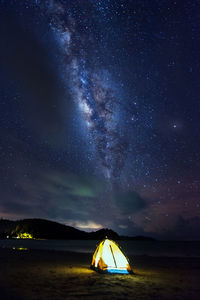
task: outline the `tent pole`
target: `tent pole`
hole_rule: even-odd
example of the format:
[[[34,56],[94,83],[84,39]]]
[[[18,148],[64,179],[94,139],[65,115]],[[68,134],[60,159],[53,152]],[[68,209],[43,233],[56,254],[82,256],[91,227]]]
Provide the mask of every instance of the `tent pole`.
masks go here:
[[[115,259],[111,245],[110,246],[110,247],[113,258],[115,265],[116,269],[117,267],[116,260]]]

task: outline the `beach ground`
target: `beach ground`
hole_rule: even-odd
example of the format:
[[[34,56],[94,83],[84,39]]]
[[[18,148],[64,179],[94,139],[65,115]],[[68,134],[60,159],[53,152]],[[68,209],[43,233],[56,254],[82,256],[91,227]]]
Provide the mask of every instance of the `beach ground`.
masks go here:
[[[165,299],[173,300],[178,299],[200,299],[200,286],[199,282],[200,274],[200,258],[174,258],[162,257],[140,256],[130,257],[129,259],[133,268],[135,275],[100,274],[90,269],[90,264],[92,255],[87,253],[61,252],[55,251],[33,250],[0,249],[0,300],[36,300],[97,299]]]

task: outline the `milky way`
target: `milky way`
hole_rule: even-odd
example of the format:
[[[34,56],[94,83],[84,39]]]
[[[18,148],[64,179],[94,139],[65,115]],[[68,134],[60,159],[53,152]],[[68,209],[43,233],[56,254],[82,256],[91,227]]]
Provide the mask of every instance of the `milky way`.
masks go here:
[[[104,174],[105,178],[112,182],[119,178],[122,170],[127,153],[128,145],[124,138],[123,128],[120,128],[119,123],[121,115],[120,111],[124,109],[120,98],[118,98],[119,90],[110,73],[107,69],[99,67],[95,63],[95,48],[93,57],[90,57],[85,49],[94,38],[89,31],[84,33],[79,28],[75,17],[72,17],[72,13],[69,5],[67,8],[59,2],[54,1],[49,6],[50,25],[55,34],[63,53],[63,62],[66,68],[66,80],[69,81],[69,87],[80,116],[85,123],[86,140],[89,147],[93,149],[92,155],[96,158],[97,162],[96,171],[99,170]],[[94,64],[91,64],[91,60]]]

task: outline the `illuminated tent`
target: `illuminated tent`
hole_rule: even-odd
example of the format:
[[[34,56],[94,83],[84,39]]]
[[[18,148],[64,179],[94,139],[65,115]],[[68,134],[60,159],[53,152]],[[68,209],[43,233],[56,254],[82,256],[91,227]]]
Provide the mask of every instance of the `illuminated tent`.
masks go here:
[[[106,238],[102,241],[101,241],[97,247],[96,251],[94,253],[91,265],[91,268],[97,271],[108,273],[117,273],[126,274],[133,273],[130,267],[129,263],[127,259],[120,249],[118,245],[113,241]]]

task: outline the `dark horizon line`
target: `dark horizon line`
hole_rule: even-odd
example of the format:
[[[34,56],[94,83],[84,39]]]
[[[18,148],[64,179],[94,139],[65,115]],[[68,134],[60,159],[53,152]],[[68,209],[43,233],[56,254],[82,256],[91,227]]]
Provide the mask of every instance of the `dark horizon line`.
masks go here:
[[[102,230],[110,230],[117,234],[120,238],[125,238],[123,239],[129,238],[127,239],[136,238],[143,238],[147,240],[155,241],[160,242],[200,242],[200,240],[193,240],[171,239],[167,239],[155,238],[151,236],[139,235],[134,235],[136,236],[130,235],[122,235],[117,232],[111,228],[107,228],[103,227],[99,229],[91,231],[86,231],[79,228],[64,224],[57,221],[52,220],[44,218],[32,218],[14,219],[6,219],[2,217],[0,217],[0,221],[19,222],[19,221],[34,220],[39,220],[51,222],[59,224],[67,227],[74,228],[77,230],[78,230],[85,233],[90,233],[94,232],[95,233]]]

